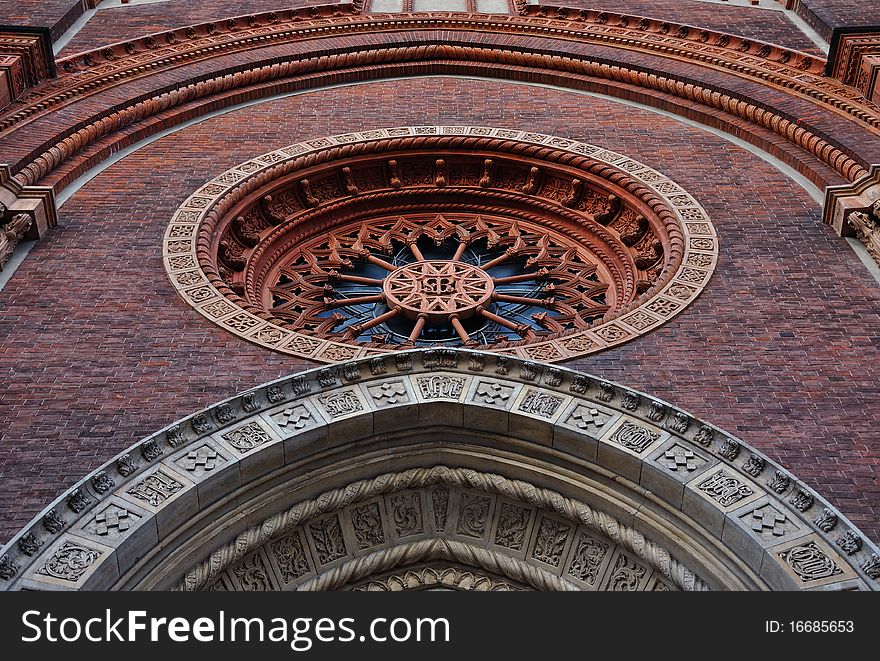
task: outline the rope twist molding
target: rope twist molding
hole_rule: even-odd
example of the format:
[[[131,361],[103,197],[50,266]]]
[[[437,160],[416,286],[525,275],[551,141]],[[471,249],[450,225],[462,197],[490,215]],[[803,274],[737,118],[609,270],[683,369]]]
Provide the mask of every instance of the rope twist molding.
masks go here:
[[[381,475],[373,479],[355,482],[342,489],[331,490],[269,518],[238,536],[235,541],[214,552],[207,561],[187,572],[178,589],[189,591],[203,588],[229,567],[272,540],[319,516],[379,495],[439,484],[454,487],[498,493],[512,500],[523,502],[558,513],[570,521],[580,523],[619,544],[656,569],[680,589],[703,590],[708,589],[701,579],[670,555],[666,549],[646,539],[638,532],[620,523],[613,517],[578,501],[566,498],[560,494],[519,480],[509,480],[500,475],[483,473],[474,470],[437,466]],[[537,589],[574,590],[578,587],[551,574],[549,578],[531,566],[496,552],[441,539],[433,539],[399,549],[395,547],[348,563],[344,568],[298,586],[302,590],[332,589],[368,575],[380,566],[384,568],[402,566],[412,561],[439,557],[481,567],[530,584]],[[516,567],[513,574],[502,568]]]

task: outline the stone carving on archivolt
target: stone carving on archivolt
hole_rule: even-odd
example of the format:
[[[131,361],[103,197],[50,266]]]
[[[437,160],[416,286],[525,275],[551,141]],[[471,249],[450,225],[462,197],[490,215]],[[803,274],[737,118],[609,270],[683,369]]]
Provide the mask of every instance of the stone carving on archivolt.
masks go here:
[[[372,580],[365,584],[352,588],[357,591],[374,591],[391,592],[418,589],[449,589],[469,591],[521,591],[530,589],[514,582],[490,576],[484,575],[474,571],[465,571],[452,567],[440,569],[428,567],[423,569],[407,571],[401,574],[396,574],[377,580]]]
[[[779,553],[779,557],[783,559],[804,582],[809,582],[828,578],[843,573],[833,560],[814,542],[808,542],[800,545],[793,546]]]
[[[295,532],[284,536],[270,543],[269,550],[278,568],[279,577],[283,584],[288,584],[310,572],[311,568],[309,560],[303,544],[300,532]]]
[[[111,504],[104,510],[96,514],[93,520],[82,529],[95,534],[104,537],[123,534],[131,528],[141,517],[138,513],[134,512],[128,507],[122,507]]]
[[[607,555],[611,545],[608,541],[603,541],[585,533],[580,533],[568,570],[568,574],[591,585],[596,585],[599,578],[599,572],[603,562]]]
[[[581,142],[536,133],[484,127],[427,126],[380,129],[309,141],[271,152],[216,176],[206,197],[204,187],[184,203],[166,230],[165,266],[180,296],[208,319],[247,340],[280,352],[331,363],[427,343],[476,347],[544,361],[564,360],[626,342],[653,330],[686,309],[708,283],[717,262],[718,242],[707,213],[689,194],[660,173],[625,156]],[[477,146],[497,153],[478,184],[467,180],[465,159]],[[309,175],[306,195],[302,185],[287,190],[272,181],[295,173],[305,162],[321,164],[322,171]],[[427,175],[406,151],[419,148],[452,155],[425,163]],[[218,252],[207,256],[196,249],[209,234],[217,237]],[[373,160],[346,166],[344,155],[356,147]],[[520,275],[510,275],[504,260],[525,259]],[[516,177],[520,169],[533,171],[533,191]],[[562,161],[581,169],[575,176],[558,169]],[[231,204],[247,208],[233,219],[225,215]],[[530,306],[530,315],[516,317],[515,306]],[[427,202],[428,191],[450,199]],[[643,208],[652,209],[650,218],[640,215]]]
[[[380,545],[385,541],[379,504],[375,501],[359,507],[352,508],[350,516],[355,539],[360,549],[364,549]]]
[[[228,443],[242,454],[247,453],[272,440],[265,430],[257,422],[250,422],[234,430],[222,435],[222,436]]]
[[[100,557],[101,552],[83,544],[71,542],[65,542],[49,559],[38,572],[46,576],[70,582],[77,582]]]
[[[523,550],[526,540],[526,536],[531,516],[531,509],[511,503],[502,503],[500,511],[494,540],[494,544],[516,551]]]
[[[699,484],[698,489],[705,493],[723,507],[728,507],[740,500],[753,495],[755,492],[746,483],[731,475],[723,469],[720,469]]]
[[[153,474],[146,477],[140,482],[128,489],[126,493],[135,498],[155,507],[159,506],[174,494],[184,488],[183,484],[162,470],[157,470]]]
[[[529,558],[524,558],[513,575],[503,575],[538,589],[551,581],[555,589],[580,589],[597,585],[607,566],[602,561],[616,551],[625,558],[626,567],[639,566],[645,577],[657,573],[681,589],[706,589],[702,581],[661,548],[605,514],[594,511],[588,506],[526,483],[468,470],[439,467],[418,469],[360,482],[301,504],[244,534],[229,548],[214,554],[210,562],[192,570],[179,588],[200,589],[216,581],[219,575],[230,572],[233,578],[253,564],[254,553],[264,548],[272,567],[289,566],[290,544],[284,543],[281,558],[275,558],[277,541],[266,531],[282,531],[290,537],[292,523],[296,520],[295,537],[303,535],[309,540],[320,566],[331,565],[349,582],[368,565],[372,574],[384,561],[402,564],[407,553],[423,560],[447,558],[481,560],[483,570],[511,565],[511,558],[501,561],[505,553],[532,548]],[[445,520],[434,532],[423,526],[423,506],[434,507],[433,495],[441,485],[458,505],[454,524]],[[331,574],[318,579],[306,578],[308,561],[301,552],[300,571],[286,572],[277,585],[289,585],[297,578],[304,577],[296,589],[307,589],[307,582],[334,583]],[[359,501],[359,494],[375,494],[385,492],[386,507],[381,507],[374,499]],[[400,542],[389,547],[384,529],[394,530]],[[356,544],[352,549],[346,546],[343,528],[351,531]],[[459,544],[430,544],[445,540],[450,533],[463,541]],[[539,525],[530,528],[533,506],[537,506]],[[336,505],[353,500],[353,504],[343,510],[330,512]],[[530,498],[527,506],[506,499],[513,497]],[[423,535],[440,533],[443,539],[425,539]],[[567,584],[572,577],[587,585]],[[229,563],[246,553],[245,561]],[[412,488],[397,492],[398,485]],[[545,577],[549,565],[552,578]]]
[[[111,573],[101,568],[107,562],[119,563],[112,576],[130,572],[136,554],[109,552],[123,547],[133,533],[189,524],[212,502],[201,497],[230,498],[230,464],[248,460],[253,482],[284,465],[310,458],[306,443],[302,454],[281,452],[276,440],[294,441],[324,427],[324,437],[343,444],[377,411],[435,406],[419,385],[421,380],[445,377],[463,381],[459,396],[443,400],[445,408],[474,410],[449,419],[468,431],[467,418],[505,408],[513,429],[519,417],[538,434],[564,432],[565,443],[547,450],[615,474],[622,454],[602,452],[602,447],[625,450],[628,461],[660,468],[633,472],[635,483],[653,492],[673,525],[679,513],[718,536],[733,523],[741,539],[766,552],[740,557],[758,574],[771,567],[793,587],[878,588],[877,547],[821,496],[756,449],[669,404],[586,374],[496,354],[445,348],[444,352],[402,351],[391,357],[366,357],[336,370],[316,369],[260,386],[166,427],[121,453],[61,495],[0,551],[0,589],[17,589],[63,579],[38,573],[50,561],[61,568],[64,559],[51,559],[65,541],[104,551],[72,585],[77,588],[104,587]],[[355,585],[344,573],[372,569],[356,580],[394,573],[394,558],[478,562],[487,573],[507,564],[513,574],[496,574],[518,584],[566,589],[651,588],[658,582],[686,590],[705,585],[683,562],[649,538],[595,508],[528,483],[466,469],[439,466],[370,478],[296,505],[248,531],[187,574],[181,587],[271,587]],[[793,542],[813,539],[824,557],[843,572],[807,581],[821,563],[815,548],[791,551]],[[705,548],[693,540],[713,562],[726,563],[736,551],[718,540]],[[548,419],[530,404],[521,411],[520,402],[550,402],[563,399]],[[192,421],[215,420],[204,436],[194,435]],[[70,529],[89,537],[77,543],[65,536]],[[231,568],[247,556],[247,566],[234,573]],[[165,552],[146,545],[142,554]]]

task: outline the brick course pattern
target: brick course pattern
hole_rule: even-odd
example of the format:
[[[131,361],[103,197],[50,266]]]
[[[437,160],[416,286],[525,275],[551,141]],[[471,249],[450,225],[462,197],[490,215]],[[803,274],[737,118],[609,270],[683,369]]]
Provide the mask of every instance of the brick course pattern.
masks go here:
[[[876,0],[798,0],[794,10],[826,40],[830,42],[834,28],[839,27],[853,26],[880,25],[880,1]]]
[[[256,347],[215,327],[180,301],[163,269],[161,255],[162,235],[174,210],[203,182],[235,164],[272,148],[319,136],[391,125],[476,124],[529,129],[599,144],[655,167],[686,187],[708,211],[719,233],[721,256],[715,277],[696,303],[676,320],[624,347],[571,363],[575,367],[662,397],[744,438],[817,489],[874,539],[880,538],[880,446],[877,441],[880,328],[876,323],[880,289],[848,246],[820,223],[820,209],[805,192],[762,160],[722,139],[658,115],[587,96],[501,82],[432,78],[375,83],[313,92],[269,102],[207,120],[156,141],[105,170],[61,209],[61,226],[37,245],[0,295],[0,377],[5,385],[0,414],[5,423],[0,441],[0,539],[8,539],[58,493],[139,438],[200,407],[305,366],[303,362]]]
[[[581,8],[642,16],[706,28],[735,35],[768,42],[809,53],[821,54],[814,43],[780,11],[748,7],[702,2],[698,0],[544,0],[538,4]]]
[[[263,12],[307,6],[336,4],[331,0],[171,0],[163,3],[125,6],[100,10],[88,22],[71,40],[60,53],[59,58],[105,45],[154,33],[209,21]]]
[[[60,38],[64,33],[85,11],[87,4],[87,0],[0,0],[0,24],[22,26],[49,28],[53,40]]]

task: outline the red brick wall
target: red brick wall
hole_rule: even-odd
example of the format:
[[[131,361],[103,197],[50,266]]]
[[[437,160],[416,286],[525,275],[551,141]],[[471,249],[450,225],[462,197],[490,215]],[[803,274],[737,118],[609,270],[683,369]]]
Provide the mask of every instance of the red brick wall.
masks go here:
[[[701,298],[675,321],[624,347],[580,361],[572,365],[662,397],[742,437],[782,463],[836,504],[874,539],[880,538],[880,486],[878,481],[880,410],[876,405],[880,388],[880,289],[850,248],[821,223],[819,208],[799,187],[755,156],[719,138],[661,116],[589,97],[503,83],[434,78],[369,84],[290,97],[210,119],[159,140],[107,169],[62,208],[60,226],[37,246],[0,295],[0,379],[6,388],[0,401],[0,539],[7,539],[56,495],[80,477],[143,436],[196,409],[305,365],[229,336],[196,314],[174,293],[161,264],[161,237],[173,210],[200,184],[229,166],[271,149],[315,136],[396,124],[469,123],[528,128],[605,145],[660,169],[690,190],[710,212],[719,233],[722,251],[718,270]]]
[[[880,1],[876,0],[799,0],[794,10],[802,17],[828,41],[830,42],[834,27],[871,25],[880,27]]]
[[[97,48],[103,45],[135,38],[148,34],[231,17],[306,6],[338,4],[335,0],[171,0],[162,3],[139,5],[132,5],[98,11],[64,48],[58,57]]]
[[[704,2],[697,0],[542,0],[539,4],[582,8],[642,16],[711,29],[722,32],[777,44],[786,47],[812,53],[820,54],[814,43],[780,11]]]
[[[0,0],[0,24],[50,28],[52,39],[56,40],[84,13],[86,6],[85,0]]]

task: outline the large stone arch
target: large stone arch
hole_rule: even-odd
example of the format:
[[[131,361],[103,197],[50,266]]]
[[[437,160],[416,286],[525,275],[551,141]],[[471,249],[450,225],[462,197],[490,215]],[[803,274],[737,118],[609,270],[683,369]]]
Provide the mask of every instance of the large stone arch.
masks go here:
[[[504,355],[460,350],[420,350],[365,358],[286,377],[223,401],[150,436],[87,476],[43,511],[0,551],[0,585],[4,589],[387,589],[442,587],[461,589],[879,589],[880,563],[877,547],[821,497],[780,466],[732,436],[660,400],[586,374]]]

